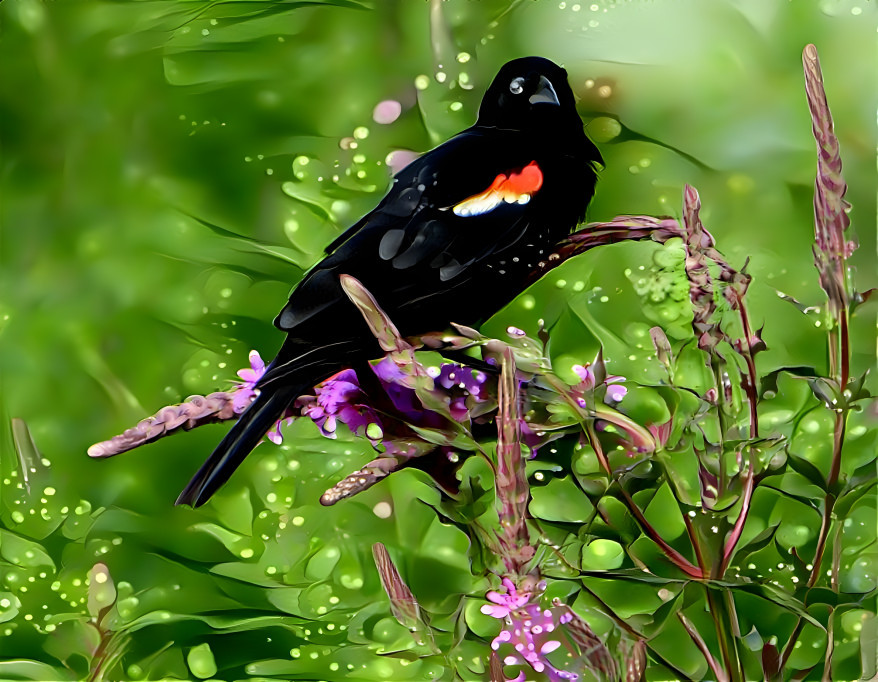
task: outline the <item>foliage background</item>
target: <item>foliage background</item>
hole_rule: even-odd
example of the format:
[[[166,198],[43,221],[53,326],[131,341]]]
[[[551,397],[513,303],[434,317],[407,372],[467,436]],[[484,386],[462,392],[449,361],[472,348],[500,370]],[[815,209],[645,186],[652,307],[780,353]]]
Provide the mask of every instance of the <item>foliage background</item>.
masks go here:
[[[281,340],[270,324],[288,290],[332,238],[376,202],[390,181],[385,159],[393,149],[425,150],[472,122],[482,91],[500,64],[513,57],[539,53],[566,65],[590,133],[607,160],[589,218],[602,221],[622,213],[679,214],[681,186],[688,181],[702,192],[703,220],[732,264],[750,257],[750,310],[770,349],[759,356],[761,373],[785,365],[826,366],[818,314],[803,315],[776,295],[777,289],[811,304],[821,301],[811,257],[814,147],[802,83],[800,53],[808,41],[819,48],[861,246],[853,259],[861,292],[875,285],[875,4],[869,0],[581,2],[423,2],[419,0],[306,3],[4,0],[0,5],[0,443],[2,482],[0,590],[13,605],[0,614],[0,659],[22,658],[86,670],[74,639],[45,633],[54,616],[87,612],[86,575],[97,560],[106,563],[130,619],[143,618],[120,670],[184,677],[197,673],[199,644],[210,644],[221,676],[331,676],[330,658],[308,659],[307,652],[344,641],[337,632],[306,633],[308,620],[336,611],[338,625],[362,608],[370,634],[337,662],[367,666],[365,679],[411,676],[369,653],[371,644],[396,638],[367,549],[376,540],[389,545],[411,589],[432,613],[449,614],[457,594],[485,588],[470,575],[465,536],[413,501],[430,495],[423,477],[408,471],[333,509],[318,508],[319,493],[372,456],[365,442],[321,439],[312,424],[297,422],[281,450],[262,445],[213,503],[198,511],[171,507],[174,498],[226,427],[205,427],[109,461],[89,461],[84,450],[167,404],[223,387],[254,347],[269,357]],[[534,336],[540,317],[551,327],[557,366],[592,358],[600,341],[616,375],[649,376],[647,328],[684,323],[655,270],[655,245],[626,243],[583,255],[549,275],[485,326],[491,335],[514,323]],[[27,491],[17,487],[19,461],[10,430],[10,417],[25,419],[39,452]],[[874,364],[874,320],[865,314],[854,319],[854,375]],[[404,114],[390,126],[372,121],[374,105],[387,98],[401,101]],[[0,676],[47,679],[57,671],[0,661]],[[866,414],[850,426],[849,439],[874,450],[874,422]],[[633,614],[655,608],[651,596],[629,597]],[[790,418],[782,398],[767,423]],[[379,502],[406,513],[376,516]],[[283,522],[282,540],[266,542]],[[239,236],[208,229],[200,218]]]

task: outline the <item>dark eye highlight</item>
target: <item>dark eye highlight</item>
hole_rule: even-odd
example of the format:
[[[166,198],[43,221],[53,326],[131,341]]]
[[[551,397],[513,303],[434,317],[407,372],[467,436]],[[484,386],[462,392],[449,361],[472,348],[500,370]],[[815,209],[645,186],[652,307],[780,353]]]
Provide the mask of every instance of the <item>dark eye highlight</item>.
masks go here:
[[[525,79],[521,77],[517,77],[511,81],[509,88],[511,93],[516,95],[522,93],[524,89],[523,85]]]

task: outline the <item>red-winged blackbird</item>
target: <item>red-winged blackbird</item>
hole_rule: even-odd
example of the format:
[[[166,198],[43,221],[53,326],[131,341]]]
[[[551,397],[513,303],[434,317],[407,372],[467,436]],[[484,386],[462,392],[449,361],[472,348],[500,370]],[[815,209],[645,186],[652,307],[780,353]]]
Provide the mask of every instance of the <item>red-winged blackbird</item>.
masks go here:
[[[445,329],[452,322],[477,326],[522,292],[535,265],[582,220],[596,183],[595,164],[602,161],[598,150],[584,133],[565,70],[545,58],[531,57],[513,60],[503,66],[483,97],[476,124],[411,163],[396,175],[391,189],[378,206],[329,245],[326,257],[299,282],[274,324],[289,335],[259,383],[259,394],[180,495],[176,504],[202,505],[222,485],[295,399],[319,382],[346,367],[363,367],[382,353],[360,313],[341,290],[340,274],[355,276],[372,293],[404,337]]]

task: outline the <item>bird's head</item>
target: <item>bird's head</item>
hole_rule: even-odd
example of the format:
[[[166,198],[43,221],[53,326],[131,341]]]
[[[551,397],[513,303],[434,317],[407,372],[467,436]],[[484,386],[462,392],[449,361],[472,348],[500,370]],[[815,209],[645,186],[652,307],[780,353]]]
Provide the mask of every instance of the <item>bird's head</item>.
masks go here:
[[[542,125],[575,125],[581,129],[582,124],[575,109],[575,100],[567,79],[566,71],[550,60],[539,57],[527,57],[509,61],[501,69],[486,92],[481,104],[477,124],[483,126],[517,129],[525,129]]]

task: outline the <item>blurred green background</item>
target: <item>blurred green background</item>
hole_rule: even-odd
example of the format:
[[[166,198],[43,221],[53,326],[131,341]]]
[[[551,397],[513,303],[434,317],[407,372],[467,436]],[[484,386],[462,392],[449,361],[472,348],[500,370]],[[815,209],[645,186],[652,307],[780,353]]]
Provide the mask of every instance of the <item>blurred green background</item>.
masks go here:
[[[878,105],[874,2],[870,0],[481,1],[267,2],[3,0],[0,7],[0,449],[3,556],[12,564],[35,561],[35,588],[18,596],[21,615],[1,616],[0,656],[55,661],[65,652],[45,644],[45,623],[87,598],[82,580],[95,561],[106,561],[115,580],[129,583],[133,613],[195,614],[221,609],[314,616],[330,596],[304,588],[279,588],[274,574],[297,565],[296,547],[333,549],[304,576],[312,584],[340,574],[343,604],[353,610],[381,598],[367,548],[376,539],[407,552],[409,584],[438,613],[451,593],[472,590],[463,534],[437,522],[428,509],[385,519],[373,512],[381,501],[398,508],[431,493],[421,477],[407,473],[329,511],[315,505],[323,489],[372,457],[367,443],[321,439],[312,424],[295,423],[282,450],[263,444],[212,504],[198,511],[172,508],[173,500],[227,428],[210,425],[107,461],[89,460],[84,451],[168,404],[226,387],[253,347],[270,358],[282,339],[270,324],[294,284],[333,238],[377,202],[389,183],[388,155],[397,150],[424,151],[472,123],[482,92],[502,62],[531,53],[546,56],[566,66],[588,130],[607,160],[588,219],[601,221],[623,213],[679,215],[683,183],[698,187],[704,206],[702,218],[733,265],[750,258],[751,314],[756,327],[766,324],[761,373],[781,365],[825,365],[819,315],[804,316],[777,296],[778,289],[808,304],[822,303],[811,257],[814,150],[801,70],[801,48],[813,41],[820,54],[861,247],[852,260],[861,292],[875,285],[875,112]],[[556,356],[587,361],[603,342],[614,373],[636,377],[649,369],[631,348],[651,324],[675,325],[674,309],[643,310],[640,297],[665,285],[642,279],[653,269],[654,244],[622,244],[578,257],[514,302],[486,327],[495,335],[512,323],[534,334],[540,317],[552,325]],[[218,643],[204,618],[195,624],[144,628],[125,663],[130,668],[171,640]],[[290,643],[272,644],[274,623],[252,622],[242,630],[269,633],[228,646],[219,667],[234,670],[256,658],[289,657]],[[25,420],[35,445],[28,489],[19,486],[20,451],[13,447],[10,418]],[[874,365],[874,324],[867,314],[854,322],[856,373]],[[377,124],[372,111],[383,99],[400,101],[403,114],[391,124]],[[12,538],[40,541],[49,557],[21,560]],[[268,553],[258,529],[271,521],[290,534]],[[162,675],[181,670],[184,648],[170,647]],[[27,575],[10,571],[0,589],[12,592]],[[40,573],[55,575],[60,587],[39,589]]]

